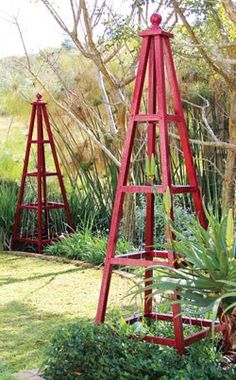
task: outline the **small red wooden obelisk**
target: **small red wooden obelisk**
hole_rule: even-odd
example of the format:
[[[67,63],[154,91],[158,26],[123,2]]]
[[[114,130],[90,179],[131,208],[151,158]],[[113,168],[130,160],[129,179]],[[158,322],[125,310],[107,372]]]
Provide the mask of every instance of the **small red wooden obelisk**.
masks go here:
[[[12,248],[13,250],[17,242],[36,245],[38,253],[42,253],[43,246],[55,240],[57,240],[62,231],[51,233],[49,222],[49,210],[53,210],[61,208],[65,210],[67,221],[67,226],[72,228],[72,220],[66,195],[66,193],[60,168],[49,120],[46,105],[47,103],[43,101],[41,95],[37,94],[36,99],[32,104],[32,108],[25,156],[22,176],[15,217],[15,221],[13,229],[12,242]],[[29,212],[37,212],[37,227],[34,236],[20,236],[19,233],[21,222],[21,210],[26,210]],[[52,176],[57,177],[59,186],[63,202],[62,203],[47,200],[47,177]],[[32,203],[24,203],[23,201],[27,176],[37,178],[37,200]],[[45,156],[45,147],[46,143],[50,145],[52,155],[55,167],[55,171],[47,171]],[[36,163],[37,170],[29,173],[28,168],[32,144],[35,144],[37,148]],[[36,118],[36,139],[33,138],[35,123]],[[48,137],[45,139],[45,134]]]
[[[140,33],[143,39],[141,49],[127,132],[114,204],[104,270],[96,319],[96,323],[104,322],[113,266],[128,266],[149,268],[154,265],[159,264],[171,267],[176,267],[175,253],[170,250],[155,250],[154,245],[154,191],[163,194],[169,188],[172,200],[175,194],[191,193],[197,217],[203,227],[207,227],[206,220],[192,156],[180,95],[169,39],[174,36],[160,28],[161,16],[155,13],[151,17],[152,27]],[[206,336],[211,326],[211,321],[181,316],[180,305],[176,303],[172,308],[172,314],[156,313],[153,309],[153,304],[150,291],[146,291],[144,296],[144,314],[131,317],[126,322],[132,323],[143,318],[154,320],[172,321],[174,330],[174,338],[168,338],[156,336],[146,336],[143,340],[175,347],[179,353],[183,353],[186,346]],[[141,252],[133,252],[115,256],[115,252],[125,193],[146,193],[146,217],[145,250]],[[137,123],[143,123],[147,125],[147,155],[149,159],[156,156],[156,129],[159,128],[160,150],[160,160],[162,184],[156,185],[149,183],[145,185],[128,185],[129,168]],[[170,123],[176,123],[186,168],[189,185],[174,185],[171,180],[171,173],[169,141],[169,131]],[[139,114],[146,72],[148,72],[148,91],[147,114]],[[174,110],[173,114],[167,113],[165,77],[169,82]],[[187,337],[183,333],[183,324],[191,324],[206,327],[200,331]],[[151,268],[145,271],[145,281],[146,285],[150,284],[153,271]],[[172,205],[172,213],[174,216],[173,203]]]

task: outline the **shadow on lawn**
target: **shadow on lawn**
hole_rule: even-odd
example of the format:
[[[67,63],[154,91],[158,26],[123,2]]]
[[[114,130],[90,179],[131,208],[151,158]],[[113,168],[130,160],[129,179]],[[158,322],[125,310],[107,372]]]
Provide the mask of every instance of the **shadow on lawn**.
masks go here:
[[[77,267],[71,269],[60,271],[56,271],[50,272],[43,274],[37,275],[36,273],[35,275],[23,278],[9,278],[0,280],[0,286],[23,282],[32,280],[36,280],[49,277],[52,277],[52,279],[59,275],[76,272],[83,271],[86,269]]]
[[[51,337],[59,326],[72,321],[82,320],[78,318],[73,319],[69,319],[62,315],[49,313],[42,313],[23,303],[14,301],[0,308],[0,374],[5,373],[13,373],[20,370],[37,368],[41,365],[46,349]]]

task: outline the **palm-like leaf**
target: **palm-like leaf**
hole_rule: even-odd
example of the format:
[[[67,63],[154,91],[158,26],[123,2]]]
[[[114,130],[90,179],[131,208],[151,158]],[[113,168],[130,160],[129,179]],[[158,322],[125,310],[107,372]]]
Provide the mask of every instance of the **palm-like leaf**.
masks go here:
[[[220,219],[206,211],[206,215],[208,220],[208,228],[206,231],[197,221],[191,230],[192,236],[192,240],[188,237],[176,230],[172,221],[168,221],[171,230],[177,239],[171,241],[171,249],[181,257],[177,259],[180,264],[180,269],[168,268],[164,266],[154,266],[156,275],[151,279],[151,283],[146,289],[153,289],[153,295],[166,293],[168,298],[168,291],[174,292],[180,296],[181,302],[192,306],[201,313],[211,310],[213,315],[213,321],[214,323],[219,307],[229,314],[236,305],[236,261],[235,256],[236,244],[234,232],[232,212],[230,210],[229,215]],[[142,292],[145,289],[141,287],[138,292]]]

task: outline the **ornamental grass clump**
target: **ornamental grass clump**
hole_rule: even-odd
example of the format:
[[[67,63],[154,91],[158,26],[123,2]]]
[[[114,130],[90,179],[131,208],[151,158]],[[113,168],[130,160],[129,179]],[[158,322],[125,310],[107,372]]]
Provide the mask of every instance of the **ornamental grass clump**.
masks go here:
[[[12,181],[5,181],[0,179],[0,211],[1,209],[0,216],[0,250],[8,250],[10,249],[12,229],[13,227],[15,212],[16,205],[18,193],[18,187],[16,183]]]

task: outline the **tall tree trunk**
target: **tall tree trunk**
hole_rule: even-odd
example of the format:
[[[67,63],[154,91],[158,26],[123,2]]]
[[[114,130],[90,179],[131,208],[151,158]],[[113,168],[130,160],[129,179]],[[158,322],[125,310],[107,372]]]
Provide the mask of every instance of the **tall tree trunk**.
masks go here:
[[[223,211],[227,211],[229,208],[233,208],[235,204],[235,192],[236,170],[236,152],[232,150],[228,150],[226,159],[225,168],[225,172],[223,181],[222,198],[222,207]],[[236,91],[231,91],[229,101],[229,142],[235,144],[236,144]]]

